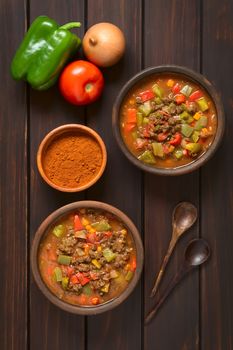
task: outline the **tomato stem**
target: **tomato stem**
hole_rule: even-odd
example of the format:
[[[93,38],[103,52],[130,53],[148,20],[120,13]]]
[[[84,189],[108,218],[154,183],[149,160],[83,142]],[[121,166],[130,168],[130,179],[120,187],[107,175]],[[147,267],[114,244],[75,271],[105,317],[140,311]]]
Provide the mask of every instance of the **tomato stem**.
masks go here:
[[[89,83],[85,85],[85,90],[86,92],[90,92],[92,90],[93,86],[93,84]]]

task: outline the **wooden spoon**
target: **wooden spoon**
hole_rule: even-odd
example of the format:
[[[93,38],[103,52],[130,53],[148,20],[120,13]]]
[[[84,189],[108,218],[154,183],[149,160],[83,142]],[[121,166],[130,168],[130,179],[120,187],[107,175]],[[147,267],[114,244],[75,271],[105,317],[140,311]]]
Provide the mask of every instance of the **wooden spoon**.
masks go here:
[[[157,293],[158,287],[163,275],[168,262],[175,246],[180,237],[194,224],[197,218],[197,209],[192,203],[186,202],[181,202],[174,208],[172,216],[172,229],[173,227],[172,237],[166,254],[161,267],[157,278],[155,282],[150,296],[152,297]]]
[[[164,301],[167,297],[181,280],[192,270],[196,267],[202,264],[209,258],[210,254],[210,248],[207,242],[203,239],[193,239],[188,245],[185,251],[184,259],[181,265],[179,270],[173,279],[172,279],[164,293],[146,317],[145,324],[148,324],[154,316]]]

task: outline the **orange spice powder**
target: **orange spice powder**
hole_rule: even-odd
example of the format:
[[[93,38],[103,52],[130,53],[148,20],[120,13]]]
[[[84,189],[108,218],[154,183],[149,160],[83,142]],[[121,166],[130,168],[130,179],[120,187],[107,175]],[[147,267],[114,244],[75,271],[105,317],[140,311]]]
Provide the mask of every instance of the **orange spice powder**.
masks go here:
[[[102,151],[99,144],[95,140],[95,139],[88,135],[76,132],[71,132],[62,134],[53,140],[45,152],[43,160],[43,165],[44,171],[50,181],[59,186],[70,188],[80,187],[83,186],[89,182],[98,174],[103,160]]]

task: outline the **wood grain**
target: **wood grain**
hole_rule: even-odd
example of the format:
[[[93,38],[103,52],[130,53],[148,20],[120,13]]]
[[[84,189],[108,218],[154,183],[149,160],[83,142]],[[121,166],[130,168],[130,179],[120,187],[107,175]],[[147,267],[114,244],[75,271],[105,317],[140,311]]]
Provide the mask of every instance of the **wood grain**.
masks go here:
[[[87,11],[87,23],[88,27],[95,23],[104,21],[111,22],[117,25],[122,29],[126,36],[127,48],[123,60],[113,67],[103,70],[105,78],[105,89],[102,99],[96,104],[87,108],[87,124],[98,131],[105,141],[108,153],[108,159],[106,171],[103,177],[96,186],[89,190],[87,194],[89,199],[97,199],[111,204],[117,207],[126,213],[134,221],[140,232],[141,228],[141,178],[140,171],[131,165],[121,153],[113,137],[111,122],[112,107],[115,98],[122,85],[134,74],[140,70],[141,58],[140,54],[141,42],[141,2],[137,0],[131,1],[117,1],[111,0],[107,1],[101,0],[97,1],[89,0]],[[140,284],[128,300],[114,310],[99,316],[88,318],[87,336],[88,335],[87,349],[92,350],[92,349],[99,350],[112,348],[112,350],[141,349],[141,305],[142,301]]]
[[[163,64],[174,64],[183,65],[198,70],[199,66],[199,19],[200,15],[198,2],[174,1],[159,1],[145,1],[144,37],[144,59],[145,67]],[[146,314],[155,302],[149,297],[154,280],[159,271],[161,262],[167,250],[171,235],[171,219],[173,208],[181,201],[189,201],[199,207],[199,175],[197,171],[192,174],[176,177],[162,177],[145,174],[145,249],[146,253],[145,264],[145,308]],[[151,323],[145,329],[144,349],[155,349],[155,344],[158,349],[171,349],[175,350],[186,349],[190,350],[199,348],[199,287],[198,274],[194,273],[190,276],[176,289]],[[185,246],[190,239],[198,235],[198,224],[193,228],[178,243],[175,253],[171,260],[160,288],[161,292],[165,289],[169,279],[175,274],[184,252]]]
[[[63,193],[50,188],[41,178],[36,167],[36,155],[39,144],[46,133],[54,128],[63,124],[74,123],[83,123],[85,117],[83,108],[80,108],[70,105],[63,100],[56,86],[45,92],[30,91],[30,150],[31,172],[30,195],[30,231],[32,240],[37,228],[43,219],[54,210],[67,203],[84,198],[84,193],[73,194]],[[59,309],[46,300],[31,278],[30,302],[30,348],[34,350],[41,349],[45,350],[58,349],[84,349],[85,335],[84,317],[71,315]],[[84,24],[84,1],[69,1],[69,6],[66,1],[36,1],[32,0],[30,3],[30,19],[31,21],[40,14],[45,14],[63,24],[70,21],[74,21],[78,20]],[[73,31],[82,37],[84,30],[83,25],[80,29]]]
[[[0,348],[3,350],[25,349],[27,345],[27,155],[26,151],[27,135],[27,119],[26,90],[24,85],[14,82],[10,74],[10,64],[18,44],[21,39],[24,32],[26,23],[25,7],[25,2],[20,0],[17,2],[13,0],[7,1],[3,0],[0,4],[0,15],[1,29],[0,33],[2,48],[0,70],[0,127],[0,147],[1,151],[0,162],[0,247],[1,251],[0,258],[1,276],[0,299]]]
[[[233,37],[233,3],[229,1],[222,1],[220,6],[219,1],[212,1],[206,0],[203,4],[203,74],[214,83],[222,97],[226,115],[226,128],[224,140],[222,146],[212,160],[203,168],[201,177],[202,207],[201,233],[210,243],[212,247],[212,258],[208,265],[202,270],[201,279],[201,329],[202,349],[221,350],[233,350],[233,318],[232,314],[233,300],[233,256],[232,252],[233,238],[232,234],[233,218],[233,185],[232,181],[233,175],[232,148],[233,121],[232,117],[233,111],[233,99],[232,95],[233,87],[233,67],[232,63],[233,59],[232,41]]]
[[[232,315],[233,299],[232,267],[233,263],[232,245],[233,205],[232,165],[233,101],[232,95],[233,57],[233,4],[231,0],[180,1],[176,0],[134,0],[130,1],[98,0],[42,1],[30,0],[2,0],[0,4],[1,41],[0,90],[0,153],[0,268],[1,274],[0,303],[0,350],[65,350],[127,350],[233,350],[233,319]],[[29,245],[39,224],[50,212],[67,203],[84,198],[105,201],[121,209],[129,216],[144,235],[145,251],[145,271],[144,278],[129,299],[116,309],[102,315],[85,318],[63,312],[47,301],[38,289],[29,273]],[[215,84],[222,95],[227,118],[227,124],[224,141],[214,158],[200,170],[192,174],[174,178],[154,176],[142,173],[128,162],[117,146],[111,130],[111,111],[114,100],[121,87],[131,76],[142,68],[166,63],[183,65],[200,71]],[[46,92],[37,92],[26,88],[26,83],[13,81],[9,73],[11,59],[22,38],[28,24],[41,13],[50,16],[62,24],[69,21],[80,20],[83,24],[82,28],[74,31],[82,37],[87,27],[102,20],[112,22],[120,26],[126,35],[127,47],[125,56],[116,66],[103,70],[106,85],[103,96],[98,102],[87,108],[72,107],[62,99],[57,86]],[[43,182],[36,168],[36,153],[40,142],[47,132],[58,126],[67,123],[86,123],[100,134],[106,143],[108,154],[107,168],[101,180],[85,193],[71,194],[58,192]],[[188,277],[169,298],[151,324],[144,329],[143,318],[153,304],[148,295],[167,248],[171,233],[171,216],[174,206],[185,199],[197,205],[201,219],[179,243],[161,285],[161,293],[171,276],[175,273],[187,242],[193,237],[200,235],[208,240],[212,249],[211,259],[201,270],[200,277],[198,271]]]

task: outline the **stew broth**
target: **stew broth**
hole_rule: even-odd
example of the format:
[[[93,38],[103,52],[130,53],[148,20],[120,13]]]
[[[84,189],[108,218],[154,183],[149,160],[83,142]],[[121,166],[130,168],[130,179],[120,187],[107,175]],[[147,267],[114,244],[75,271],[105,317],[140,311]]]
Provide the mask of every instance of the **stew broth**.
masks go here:
[[[133,277],[136,266],[136,252],[133,240],[131,234],[117,218],[111,214],[99,210],[89,209],[81,209],[74,214],[63,218],[52,227],[40,245],[38,257],[39,265],[39,269],[43,280],[49,289],[59,298],[71,304],[86,306],[94,306],[108,301],[120,295],[127,287]]]
[[[130,91],[127,95],[122,105],[120,122],[121,132],[124,141],[131,153],[141,161],[152,166],[164,168],[175,168],[192,162],[198,157],[205,153],[213,141],[217,127],[217,121],[216,110],[213,102],[205,90],[190,80],[181,77],[175,74],[168,75],[152,76],[137,84]]]

